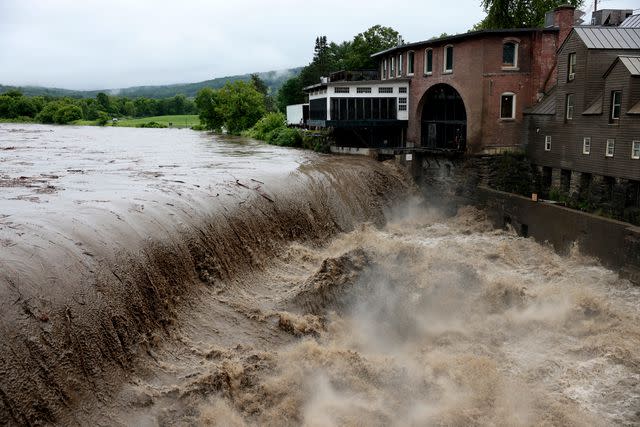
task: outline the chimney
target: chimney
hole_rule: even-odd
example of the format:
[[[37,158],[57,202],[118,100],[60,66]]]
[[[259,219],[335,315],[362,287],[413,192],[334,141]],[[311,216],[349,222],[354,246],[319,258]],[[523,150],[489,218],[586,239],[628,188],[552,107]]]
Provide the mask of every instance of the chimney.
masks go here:
[[[554,27],[559,28],[558,46],[560,46],[573,28],[575,7],[570,5],[563,5],[554,9]]]

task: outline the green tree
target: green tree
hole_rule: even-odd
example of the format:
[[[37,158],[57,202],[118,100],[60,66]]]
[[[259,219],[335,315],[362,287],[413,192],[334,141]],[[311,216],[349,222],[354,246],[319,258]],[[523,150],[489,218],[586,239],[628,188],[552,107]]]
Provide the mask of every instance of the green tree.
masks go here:
[[[54,115],[54,119],[55,123],[60,124],[66,124],[73,121],[82,119],[82,110],[79,106],[75,105],[68,104],[64,104],[58,108]]]
[[[285,112],[287,105],[299,104],[305,102],[305,95],[302,89],[303,88],[301,79],[297,76],[286,81],[281,87],[278,92],[277,99],[277,106],[280,111]]]
[[[484,29],[528,28],[542,27],[544,22],[545,13],[554,9],[559,6],[567,4],[577,7],[583,5],[583,0],[482,0],[481,4],[487,15],[481,22],[475,25],[473,29],[479,30]]]
[[[265,110],[268,112],[273,112],[277,110],[274,100],[270,93],[270,88],[266,84],[262,78],[256,73],[251,74],[251,82],[257,91],[264,95],[265,103]]]
[[[0,117],[5,118],[16,118],[16,108],[15,110],[16,100],[12,97],[4,94],[0,96]]]
[[[379,25],[375,25],[363,32],[356,35],[346,53],[346,57],[345,64],[347,69],[372,69],[376,68],[376,61],[370,56],[374,53],[388,49],[402,43],[402,40],[399,33],[392,28]]]
[[[218,92],[210,88],[206,87],[199,91],[196,97],[195,102],[198,112],[201,125],[207,129],[216,131],[221,129],[224,124],[224,118],[218,109],[220,101],[220,98]]]
[[[238,134],[242,131],[250,128],[266,113],[264,95],[256,90],[252,83],[241,81],[239,80],[231,83],[228,83],[218,91],[218,96],[219,102],[215,110],[224,118],[224,125],[229,133],[234,134]]]
[[[99,105],[99,109],[106,112],[110,112],[110,101],[109,97],[105,93],[101,92],[96,95],[96,100]]]

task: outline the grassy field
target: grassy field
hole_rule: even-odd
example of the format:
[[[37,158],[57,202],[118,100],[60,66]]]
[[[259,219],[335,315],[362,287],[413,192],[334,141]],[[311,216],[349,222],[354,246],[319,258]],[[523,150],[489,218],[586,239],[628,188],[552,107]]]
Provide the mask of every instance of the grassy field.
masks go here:
[[[179,128],[189,127],[200,124],[198,115],[166,115],[164,116],[159,116],[130,119],[121,119],[117,122],[117,126],[122,127],[136,127],[143,124],[148,123],[153,121],[168,127]],[[79,120],[71,123],[75,125],[97,125],[97,121]],[[108,126],[113,125],[109,121]]]

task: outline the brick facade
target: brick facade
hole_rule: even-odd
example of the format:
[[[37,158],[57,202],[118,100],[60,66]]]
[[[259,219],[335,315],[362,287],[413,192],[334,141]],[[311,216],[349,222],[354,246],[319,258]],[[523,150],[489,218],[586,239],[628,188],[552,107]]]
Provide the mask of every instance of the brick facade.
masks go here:
[[[389,74],[391,57],[397,62],[398,54],[402,55],[403,64],[401,77],[410,78],[410,105],[407,143],[418,147],[423,142],[422,115],[427,92],[436,84],[445,84],[454,88],[462,98],[466,112],[466,151],[470,153],[494,153],[520,147],[523,121],[523,110],[531,106],[555,83],[556,51],[571,29],[574,9],[570,7],[561,7],[555,10],[554,28],[539,29],[487,30],[403,45],[374,55],[379,61],[379,71],[384,71],[383,63],[387,61],[387,79],[394,80]],[[506,93],[515,94],[515,118],[504,119],[500,117],[501,96]],[[504,67],[503,62],[503,45],[507,42],[517,43],[517,63],[515,67]],[[444,72],[445,46],[453,46],[453,72]],[[433,51],[432,74],[425,74],[425,54],[427,48]],[[408,75],[408,52],[414,53],[414,75]]]

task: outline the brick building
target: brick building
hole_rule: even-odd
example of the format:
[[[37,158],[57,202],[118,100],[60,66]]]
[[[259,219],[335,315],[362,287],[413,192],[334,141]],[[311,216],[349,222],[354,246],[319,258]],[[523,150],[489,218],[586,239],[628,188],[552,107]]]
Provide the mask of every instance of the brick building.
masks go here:
[[[406,143],[410,146],[421,146],[436,149],[463,150],[469,153],[497,153],[521,146],[523,111],[536,103],[555,83],[556,51],[573,26],[575,8],[568,6],[558,8],[548,15],[546,28],[477,31],[402,45],[374,54],[379,63],[380,81],[409,80],[409,104]]]

